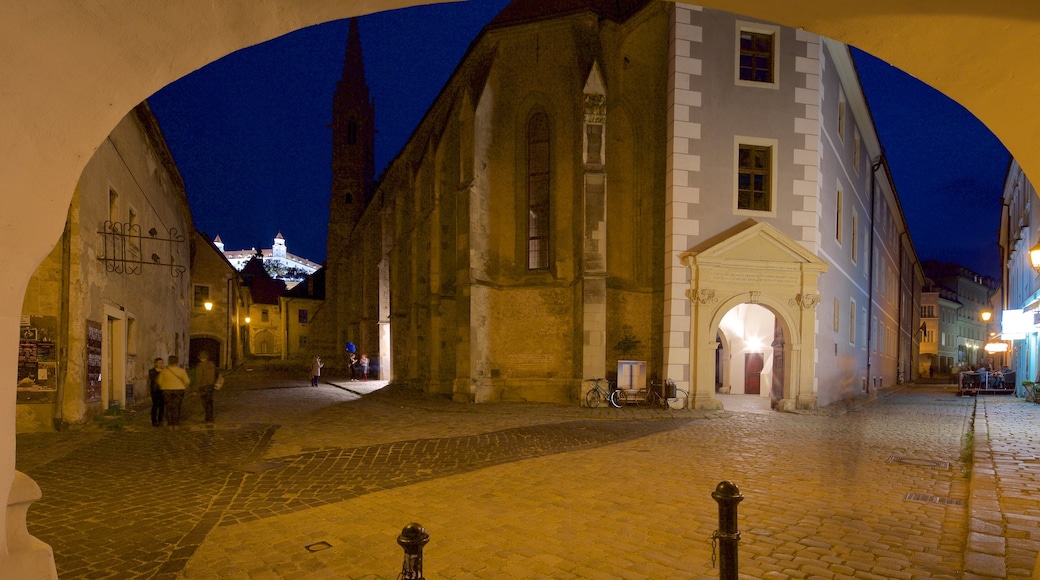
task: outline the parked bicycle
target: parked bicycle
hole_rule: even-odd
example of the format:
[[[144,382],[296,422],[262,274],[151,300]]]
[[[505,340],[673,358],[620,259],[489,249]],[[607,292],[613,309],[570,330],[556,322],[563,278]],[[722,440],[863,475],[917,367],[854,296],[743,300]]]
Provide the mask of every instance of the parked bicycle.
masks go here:
[[[680,409],[685,408],[688,400],[688,393],[684,390],[678,388],[672,379],[668,379],[663,383],[656,381],[652,381],[647,389],[643,389],[636,398],[637,402],[649,406],[657,406],[674,409]]]
[[[592,389],[588,391],[585,397],[586,406],[593,408],[598,407],[606,403],[618,408],[624,404],[623,400],[619,399],[619,391],[615,390],[606,378],[593,378],[586,380],[593,385]]]

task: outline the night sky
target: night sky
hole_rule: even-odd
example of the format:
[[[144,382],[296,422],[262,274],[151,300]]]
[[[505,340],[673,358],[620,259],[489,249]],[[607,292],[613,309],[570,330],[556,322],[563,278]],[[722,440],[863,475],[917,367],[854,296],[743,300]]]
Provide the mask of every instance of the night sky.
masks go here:
[[[197,229],[211,236],[220,235],[227,250],[270,247],[277,232],[285,237],[289,252],[319,263],[324,260],[331,172],[331,108],[335,85],[341,76],[348,21],[339,21],[305,29],[228,56],[171,84],[148,99],[185,181]],[[999,256],[996,244],[1002,185],[1010,157],[998,140],[968,112],[939,93],[873,57],[853,51],[919,257],[958,262],[981,273],[999,277]],[[509,0],[471,0],[464,2],[411,8],[367,16],[359,20],[367,78],[376,109],[376,177],[401,149],[481,28],[507,4]]]

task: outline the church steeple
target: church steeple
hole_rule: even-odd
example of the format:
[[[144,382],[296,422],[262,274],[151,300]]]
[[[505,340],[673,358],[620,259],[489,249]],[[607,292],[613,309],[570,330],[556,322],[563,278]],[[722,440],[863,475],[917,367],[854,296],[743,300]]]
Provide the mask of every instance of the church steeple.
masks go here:
[[[365,75],[358,21],[354,18],[350,20],[342,76],[337,83],[333,104],[332,119],[332,181],[331,191],[329,244],[344,243],[359,219],[374,183],[374,155],[375,113]],[[334,241],[334,236],[341,238]]]

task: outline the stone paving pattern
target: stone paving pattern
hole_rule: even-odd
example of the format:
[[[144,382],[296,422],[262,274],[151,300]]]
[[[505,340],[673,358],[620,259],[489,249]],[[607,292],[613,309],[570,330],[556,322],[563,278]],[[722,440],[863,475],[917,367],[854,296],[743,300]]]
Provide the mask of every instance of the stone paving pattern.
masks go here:
[[[752,397],[724,396],[725,412],[566,407],[536,404],[462,405],[369,383],[335,382],[312,389],[306,380],[237,372],[217,396],[217,424],[203,426],[198,399],[189,397],[184,428],[152,428],[146,411],[123,418],[119,431],[96,428],[18,436],[17,466],[38,481],[45,496],[29,509],[29,531],[54,547],[59,578],[397,578],[403,553],[395,541],[405,523],[420,522],[432,537],[423,554],[426,578],[713,578],[711,535],[718,526],[718,508],[710,494],[721,480],[732,480],[745,496],[739,507],[741,578],[1029,578],[1040,547],[1040,508],[1034,507],[1040,474],[1034,419],[1040,406],[1010,397],[956,397],[950,388],[920,387],[889,391],[874,401],[844,412],[774,413]],[[963,452],[973,419],[976,427],[974,457]]]

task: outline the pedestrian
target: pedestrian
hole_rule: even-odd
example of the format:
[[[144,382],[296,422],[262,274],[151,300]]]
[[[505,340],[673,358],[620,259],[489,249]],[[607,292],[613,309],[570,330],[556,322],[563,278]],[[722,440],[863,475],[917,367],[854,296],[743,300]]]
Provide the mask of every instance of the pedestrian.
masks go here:
[[[158,382],[164,397],[164,405],[167,425],[173,427],[180,426],[181,408],[185,392],[191,381],[186,371],[178,365],[180,359],[175,355],[169,355],[168,360],[168,366],[159,373]]]
[[[354,352],[350,352],[348,359],[348,364],[350,371],[351,381],[357,381],[357,370],[358,360],[357,356]]]
[[[210,360],[209,353],[202,350],[199,354],[199,361],[196,366],[195,371],[195,380],[198,386],[199,395],[203,405],[204,413],[206,423],[212,423],[214,420],[214,392],[216,385],[218,374],[215,363]]]
[[[311,386],[316,387],[318,386],[321,369],[324,365],[320,357],[320,356],[315,355],[312,362],[310,374],[311,374]]]
[[[359,364],[360,368],[361,380],[368,380],[368,376],[369,360],[367,354],[363,353],[360,355]]]
[[[152,401],[151,414],[151,421],[154,427],[159,427],[162,425],[164,417],[164,396],[158,382],[158,377],[164,367],[164,360],[160,357],[156,357],[153,362],[153,368],[148,370],[149,382],[149,389]]]

